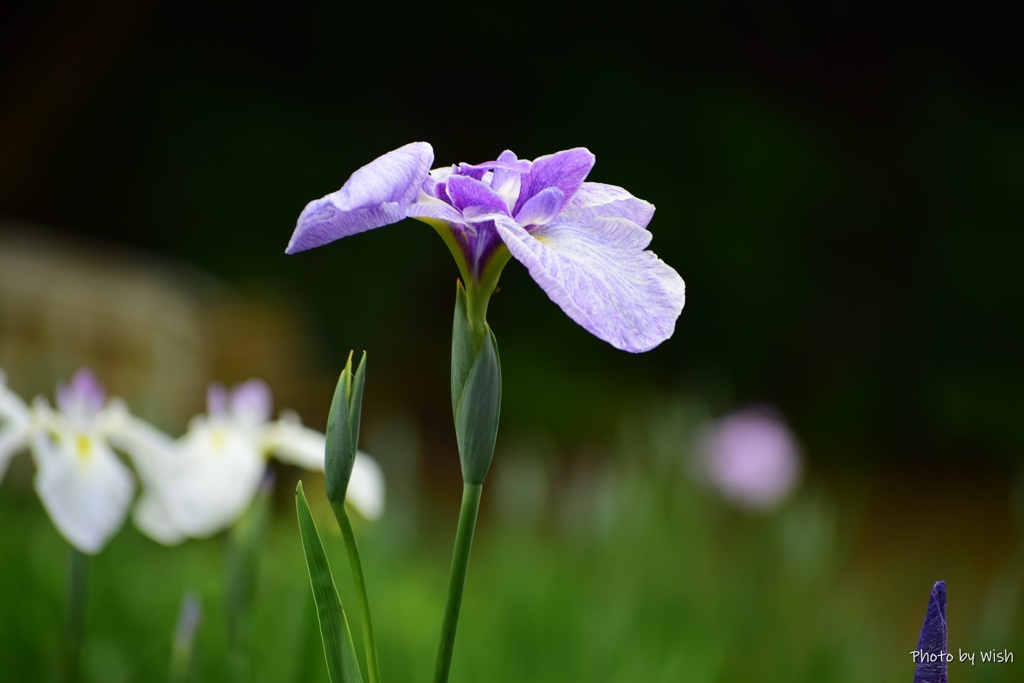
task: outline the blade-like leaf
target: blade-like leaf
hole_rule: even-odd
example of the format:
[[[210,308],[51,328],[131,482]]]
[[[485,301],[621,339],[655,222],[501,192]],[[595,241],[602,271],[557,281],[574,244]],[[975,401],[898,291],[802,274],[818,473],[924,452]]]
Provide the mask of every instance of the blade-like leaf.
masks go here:
[[[328,561],[300,482],[296,491],[296,504],[301,538],[315,602],[329,675],[332,683],[363,683],[345,614],[333,580]]]

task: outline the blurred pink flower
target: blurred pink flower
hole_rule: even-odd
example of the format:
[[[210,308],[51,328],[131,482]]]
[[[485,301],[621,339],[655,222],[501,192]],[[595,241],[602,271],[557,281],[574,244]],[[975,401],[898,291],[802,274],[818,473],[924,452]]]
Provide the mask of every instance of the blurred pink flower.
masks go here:
[[[730,414],[712,423],[699,437],[696,452],[700,475],[709,482],[730,502],[749,509],[765,510],[776,506],[793,491],[800,477],[801,465],[798,445],[794,436],[771,406],[755,406]]]

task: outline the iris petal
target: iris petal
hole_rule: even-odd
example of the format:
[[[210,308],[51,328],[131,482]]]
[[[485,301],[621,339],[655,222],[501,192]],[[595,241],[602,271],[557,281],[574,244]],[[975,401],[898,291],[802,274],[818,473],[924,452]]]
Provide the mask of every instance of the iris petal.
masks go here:
[[[128,470],[104,442],[89,435],[73,434],[62,435],[57,443],[44,434],[36,434],[32,444],[37,466],[35,487],[49,515],[57,528],[70,543],[83,552],[93,554],[99,552],[110,538],[122,525],[134,492],[134,482]]]
[[[628,219],[641,227],[646,227],[652,218],[655,208],[652,204],[637,198],[621,187],[599,183],[584,182],[565,208],[564,215],[571,218],[573,222],[585,223],[595,217],[619,217]]]
[[[575,148],[540,157],[533,161],[530,173],[523,176],[519,198],[514,210],[516,214],[528,200],[548,187],[556,187],[563,192],[564,201],[568,201],[574,196],[595,163],[595,156],[585,148]]]
[[[525,265],[533,278],[562,310],[584,328],[619,349],[634,352],[649,350],[671,336],[685,300],[685,286],[679,274],[646,248],[652,235],[631,221],[620,218],[598,218],[586,225],[557,221],[529,232],[511,220],[495,222],[498,232],[514,257]]]
[[[7,389],[4,374],[0,369],[0,480],[2,480],[10,458],[27,445],[29,434],[29,420],[27,407],[16,394]]]
[[[176,445],[173,456],[160,462],[158,476],[149,483],[160,487],[163,502],[174,526],[190,537],[207,537],[225,528],[240,516],[256,492],[265,468],[265,461],[258,444],[257,437],[250,429],[228,420],[208,419],[203,416],[195,419],[188,432]]]
[[[309,203],[302,212],[286,251],[290,254],[319,246],[338,239],[402,220],[406,215],[406,209],[415,201],[433,160],[433,150],[428,143],[418,142],[406,145],[382,156],[356,171],[339,190]]]
[[[232,388],[230,396],[230,407],[233,418],[243,425],[254,428],[268,421],[271,415],[272,399],[270,390],[266,383],[257,379],[251,379]]]
[[[517,223],[523,226],[535,225],[540,226],[550,222],[560,211],[565,197],[558,188],[552,187],[546,189],[535,195],[523,205],[515,217]]]
[[[456,209],[450,205],[440,200],[421,196],[421,200],[413,204],[408,208],[407,215],[411,218],[422,219],[424,218],[438,220],[449,224],[465,226],[465,222],[461,213]]]
[[[469,207],[482,207],[508,216],[508,208],[504,198],[484,182],[465,176],[451,176],[447,183],[448,193],[456,209],[463,211]]]

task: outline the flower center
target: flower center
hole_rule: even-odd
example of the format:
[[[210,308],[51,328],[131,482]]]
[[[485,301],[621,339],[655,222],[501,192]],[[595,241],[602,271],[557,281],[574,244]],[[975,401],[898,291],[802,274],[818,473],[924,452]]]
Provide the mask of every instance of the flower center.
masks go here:
[[[83,464],[87,464],[90,460],[93,454],[93,446],[92,441],[87,434],[78,434],[74,441],[76,455]]]

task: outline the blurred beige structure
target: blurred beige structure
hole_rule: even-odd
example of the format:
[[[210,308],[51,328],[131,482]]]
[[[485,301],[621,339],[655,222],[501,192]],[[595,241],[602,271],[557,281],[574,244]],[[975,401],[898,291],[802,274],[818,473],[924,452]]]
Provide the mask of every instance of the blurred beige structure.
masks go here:
[[[331,387],[310,376],[304,328],[293,312],[295,303],[244,296],[196,268],[121,246],[80,239],[75,235],[28,224],[0,221],[0,366],[6,370],[11,387],[28,399],[37,394],[52,395],[55,382],[66,381],[78,367],[91,366],[108,391],[127,400],[134,412],[173,432],[183,428],[188,418],[204,408],[206,386],[210,381],[237,382],[254,376],[267,380],[275,395],[275,408],[292,407],[317,426],[320,399],[330,397]]]

